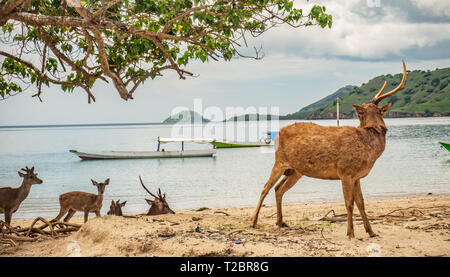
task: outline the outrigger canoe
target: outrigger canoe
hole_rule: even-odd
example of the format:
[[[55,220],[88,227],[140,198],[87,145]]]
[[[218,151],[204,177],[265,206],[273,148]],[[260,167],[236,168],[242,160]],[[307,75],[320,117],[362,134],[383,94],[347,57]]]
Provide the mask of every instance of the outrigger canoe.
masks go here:
[[[450,143],[440,141],[439,143],[446,149],[449,151],[450,151]]]
[[[82,152],[75,150],[68,150],[73,153],[83,160],[91,160],[114,159],[138,159],[161,158],[178,158],[201,157],[213,157],[216,153],[216,149],[184,150],[184,142],[188,142],[207,143],[212,140],[196,139],[182,139],[174,138],[164,139],[157,137],[158,142],[157,151],[105,151],[98,153],[92,153]],[[166,151],[163,149],[160,150],[160,144],[169,142],[181,142],[182,147],[182,151]]]

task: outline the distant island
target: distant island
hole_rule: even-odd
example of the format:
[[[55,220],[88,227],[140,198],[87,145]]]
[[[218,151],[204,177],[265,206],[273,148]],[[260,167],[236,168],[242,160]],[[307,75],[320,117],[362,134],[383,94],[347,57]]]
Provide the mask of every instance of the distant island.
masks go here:
[[[196,117],[197,118],[201,119],[203,123],[211,122],[210,121],[210,120],[205,118],[197,112],[185,110],[178,113],[165,119],[163,122],[165,124],[185,123],[187,123],[193,124]]]

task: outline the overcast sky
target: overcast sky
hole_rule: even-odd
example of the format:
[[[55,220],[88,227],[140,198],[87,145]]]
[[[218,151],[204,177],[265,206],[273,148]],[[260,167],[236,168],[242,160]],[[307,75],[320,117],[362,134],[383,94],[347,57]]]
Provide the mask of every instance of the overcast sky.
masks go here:
[[[186,69],[200,76],[180,81],[175,74],[166,72],[163,77],[148,81],[134,93],[134,100],[123,101],[113,86],[100,82],[94,88],[96,103],[88,104],[85,92],[78,88],[73,94],[64,93],[56,87],[43,90],[43,104],[30,96],[36,92],[32,90],[0,102],[0,125],[68,124],[77,123],[103,123],[158,122],[164,120],[175,107],[184,106],[192,109],[196,98],[202,99],[203,107],[217,106],[225,111],[225,107],[279,107],[280,114],[291,113],[328,95],[346,85],[359,85],[380,74],[394,74],[402,72],[401,59],[405,59],[408,70],[431,70],[450,66],[450,0],[375,0],[317,1],[295,0],[296,6],[304,8],[315,3],[324,4],[333,16],[332,29],[279,27],[250,42],[250,47],[262,45],[265,55],[264,60],[234,59],[230,62],[191,63]]]

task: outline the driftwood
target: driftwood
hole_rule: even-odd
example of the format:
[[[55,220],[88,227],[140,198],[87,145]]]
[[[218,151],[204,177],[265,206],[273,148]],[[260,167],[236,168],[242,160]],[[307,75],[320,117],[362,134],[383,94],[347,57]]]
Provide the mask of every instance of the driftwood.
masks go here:
[[[412,214],[416,217],[426,217],[426,213],[425,210],[442,209],[447,210],[445,209],[450,209],[450,206],[444,206],[424,207],[420,207],[412,206],[405,208],[401,208],[390,211],[389,213],[378,216],[373,216],[368,219],[371,220],[381,220],[387,217],[390,218],[402,221],[408,221],[411,219],[411,215],[405,214],[406,211],[410,210]],[[335,210],[330,210],[323,216],[316,220],[322,221],[337,222],[343,222],[347,221],[347,214],[342,214],[336,215]],[[353,220],[358,221],[362,221],[361,217],[357,217]],[[441,213],[444,217],[448,215],[445,211]],[[394,213],[399,213],[402,215],[397,215]],[[330,212],[334,215],[329,216]]]
[[[32,224],[28,227],[23,228],[19,226],[13,227],[9,225],[4,221],[0,220],[0,245],[8,245],[13,247],[17,246],[17,242],[30,242],[35,241],[39,239],[46,238],[55,238],[64,237],[69,235],[73,232],[78,231],[82,225],[65,222],[51,222],[41,217],[37,217],[37,218],[33,220]],[[40,226],[36,226],[38,222],[42,222],[44,224]]]

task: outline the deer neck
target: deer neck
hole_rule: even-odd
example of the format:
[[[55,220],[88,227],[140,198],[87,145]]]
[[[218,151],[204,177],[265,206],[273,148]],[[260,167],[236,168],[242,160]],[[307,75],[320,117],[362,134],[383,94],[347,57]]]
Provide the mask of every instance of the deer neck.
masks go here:
[[[97,203],[102,203],[103,199],[103,193],[98,192],[98,194],[96,200]]]
[[[365,144],[370,145],[370,149],[373,149],[376,153],[377,151],[378,157],[383,152],[385,148],[385,144],[386,140],[385,140],[387,129],[386,127],[378,127],[380,128],[374,127],[360,127],[360,129],[367,135],[363,136],[367,139],[366,140]]]
[[[21,185],[18,190],[19,192],[18,197],[20,201],[22,201],[27,197],[29,193],[31,188],[31,184],[30,184],[24,180],[26,179],[24,179]]]

